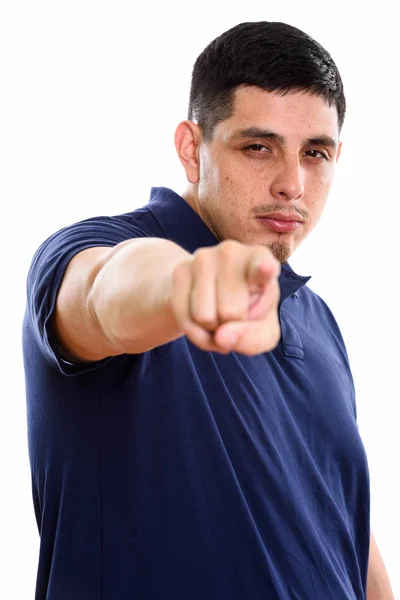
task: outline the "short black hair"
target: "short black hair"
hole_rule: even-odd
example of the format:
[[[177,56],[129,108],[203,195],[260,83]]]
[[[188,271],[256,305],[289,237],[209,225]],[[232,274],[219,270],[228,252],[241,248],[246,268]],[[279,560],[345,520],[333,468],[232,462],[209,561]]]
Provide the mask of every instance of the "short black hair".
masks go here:
[[[330,106],[335,105],[337,110],[339,131],[342,127],[346,109],[346,105],[341,76],[330,54],[317,42],[307,34],[295,27],[284,23],[263,21],[241,23],[223,33],[209,44],[198,57],[193,68],[190,93],[188,119],[198,123],[206,140],[211,139],[215,126],[220,122],[230,117],[233,110],[233,98],[235,89],[241,85],[257,86],[269,92],[278,92],[283,95],[292,91],[303,91],[323,97]]]

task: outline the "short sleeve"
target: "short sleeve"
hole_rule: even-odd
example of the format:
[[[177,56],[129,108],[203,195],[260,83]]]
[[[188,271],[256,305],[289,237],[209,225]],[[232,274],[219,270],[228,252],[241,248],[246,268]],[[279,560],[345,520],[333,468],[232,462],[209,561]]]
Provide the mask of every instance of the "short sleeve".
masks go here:
[[[76,365],[68,362],[61,357],[51,327],[51,318],[55,309],[57,296],[67,265],[76,254],[91,247],[112,247],[131,238],[149,237],[150,233],[140,226],[137,222],[120,217],[110,217],[106,216],[89,219],[72,225],[62,229],[52,235],[39,247],[34,256],[27,276],[27,316],[33,337],[33,343],[38,345],[46,360],[66,375],[76,375],[91,370],[98,369],[111,360],[111,357],[98,362]]]

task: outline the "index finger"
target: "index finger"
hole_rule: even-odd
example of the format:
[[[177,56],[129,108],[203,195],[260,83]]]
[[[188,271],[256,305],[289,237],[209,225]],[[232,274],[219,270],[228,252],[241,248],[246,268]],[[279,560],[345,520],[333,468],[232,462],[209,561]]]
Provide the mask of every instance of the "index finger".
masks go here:
[[[279,261],[271,254],[267,257],[264,251],[263,253],[259,253],[250,258],[247,268],[246,275],[248,284],[255,287],[263,286],[270,280],[279,277],[280,271],[281,269]]]

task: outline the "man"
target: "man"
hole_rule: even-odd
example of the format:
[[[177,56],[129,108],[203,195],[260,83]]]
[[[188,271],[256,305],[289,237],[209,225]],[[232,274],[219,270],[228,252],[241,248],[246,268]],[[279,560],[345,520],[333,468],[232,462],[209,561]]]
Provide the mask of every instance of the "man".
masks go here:
[[[197,59],[193,72],[188,120],[177,125],[175,143],[189,183],[182,197],[164,188],[153,189],[149,205],[121,216],[92,218],[57,232],[35,254],[28,278],[28,307],[24,324],[24,348],[34,505],[41,537],[36,600],[275,600],[361,600],[388,600],[393,597],[383,563],[369,528],[369,486],[367,460],[357,427],[354,389],[345,347],[338,326],[327,306],[288,265],[289,257],[317,223],[326,201],[341,148],[339,137],[346,107],[340,75],[328,52],[304,33],[283,23],[241,23],[214,40]]]

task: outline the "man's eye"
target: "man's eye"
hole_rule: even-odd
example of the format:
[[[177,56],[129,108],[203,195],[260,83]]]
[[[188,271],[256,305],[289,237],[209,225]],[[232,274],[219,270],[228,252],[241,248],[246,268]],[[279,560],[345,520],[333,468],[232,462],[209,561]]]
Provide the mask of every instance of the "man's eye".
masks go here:
[[[244,149],[249,150],[250,150],[254,152],[260,152],[265,151],[269,152],[270,150],[266,146],[259,144],[251,144]]]
[[[328,160],[328,156],[323,152],[318,150],[308,150],[310,151],[306,151],[305,154],[314,158],[322,158],[326,160]]]

